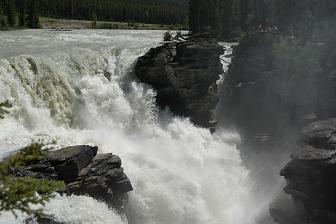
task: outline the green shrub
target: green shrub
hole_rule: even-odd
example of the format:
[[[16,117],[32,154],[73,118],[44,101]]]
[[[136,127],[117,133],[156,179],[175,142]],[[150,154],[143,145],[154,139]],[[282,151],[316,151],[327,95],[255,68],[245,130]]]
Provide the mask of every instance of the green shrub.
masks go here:
[[[171,35],[170,31],[168,31],[164,33],[163,40],[166,41],[171,41],[172,39],[172,33]]]
[[[33,143],[28,146],[25,147],[9,157],[8,160],[8,166],[15,168],[22,166],[28,165],[34,162],[37,162],[43,159],[48,154],[48,150],[44,149],[43,148],[44,144],[42,143]]]
[[[64,188],[65,184],[61,181],[58,181],[39,179],[28,177],[16,177],[10,174],[9,170],[14,170],[20,167],[42,160],[47,155],[48,151],[42,147],[45,145],[41,143],[32,143],[32,144],[20,150],[5,160],[0,163],[0,211],[11,211],[15,216],[17,211],[22,212],[34,217],[44,217],[43,207],[48,200],[54,197],[54,191]],[[31,205],[38,205],[39,208],[32,208]]]
[[[55,190],[64,188],[64,183],[60,181],[54,181],[39,179],[28,177],[18,177],[8,176],[2,167],[0,177],[0,211],[11,211],[16,216],[16,211],[20,211],[34,217],[44,217],[43,208],[32,208],[31,205],[37,205],[44,206],[47,201],[54,197]]]

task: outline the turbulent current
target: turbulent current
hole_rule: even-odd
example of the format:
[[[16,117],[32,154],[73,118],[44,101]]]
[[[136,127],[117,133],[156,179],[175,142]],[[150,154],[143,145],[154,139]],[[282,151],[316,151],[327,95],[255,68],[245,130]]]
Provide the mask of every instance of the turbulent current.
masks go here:
[[[123,162],[123,166],[134,187],[131,194],[126,214],[127,218],[120,217],[103,203],[84,196],[58,196],[46,205],[45,212],[54,216],[57,221],[78,224],[119,224],[123,223],[138,224],[248,224],[253,223],[254,212],[249,197],[251,182],[247,171],[242,164],[240,155],[235,145],[239,140],[239,135],[222,130],[212,134],[207,130],[195,126],[187,119],[173,116],[168,109],[160,112],[155,104],[155,91],[149,86],[139,83],[132,73],[133,63],[150,48],[158,45],[163,35],[163,31],[100,31],[96,30],[61,32],[24,30],[0,33],[0,101],[8,100],[14,105],[6,119],[0,120],[0,158],[34,140],[56,140],[59,147],[80,144],[97,145],[101,153],[111,152],[120,156]],[[24,223],[25,215],[20,215],[16,218],[10,213],[0,213],[0,223]]]

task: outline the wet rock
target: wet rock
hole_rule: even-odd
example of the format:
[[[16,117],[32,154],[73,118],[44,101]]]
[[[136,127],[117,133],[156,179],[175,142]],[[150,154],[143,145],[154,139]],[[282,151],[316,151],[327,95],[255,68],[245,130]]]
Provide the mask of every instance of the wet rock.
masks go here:
[[[121,161],[119,157],[111,154],[103,154],[101,155],[97,155],[88,166],[81,171],[76,181],[72,183],[67,186],[67,193],[72,194],[70,193],[79,194],[82,192],[84,192],[90,196],[102,200],[107,200],[113,203],[114,196],[119,196],[133,190],[133,188],[128,177],[124,173],[121,167]]]
[[[49,216],[49,217],[40,218],[36,220],[37,219],[29,219],[24,222],[27,224],[67,224],[63,222],[57,222],[54,217]]]
[[[321,121],[313,123],[302,129],[301,141],[307,144],[309,144],[317,148],[319,148],[336,149],[336,119],[328,119],[330,120]]]
[[[66,188],[60,191],[59,193],[73,194],[78,195],[86,195],[105,202],[116,209],[116,210],[121,212],[127,203],[128,199],[127,193],[133,190],[132,184],[124,172],[122,166],[121,159],[117,156],[110,153],[108,154],[97,154],[98,148],[84,145],[78,145],[64,148],[50,152],[47,157],[42,160],[28,166],[13,171],[12,173],[18,176],[29,176],[37,178],[41,178],[59,180],[63,180],[66,184]],[[46,219],[46,221],[40,223],[46,223],[50,219]]]
[[[285,188],[285,192],[292,196],[294,202],[299,215],[311,223],[322,223],[327,224],[336,223],[336,206],[335,202],[336,196],[336,182],[334,181],[336,174],[336,151],[334,142],[334,134],[336,131],[336,119],[329,119],[329,120],[314,122],[303,129],[299,144],[298,150],[292,154],[292,160],[282,170],[280,174],[286,178],[288,184]]]
[[[83,168],[88,166],[92,159],[96,156],[98,149],[97,147],[85,146],[73,146],[50,152],[47,158],[46,158],[49,163],[53,166],[56,171],[59,177],[66,182],[70,182],[77,178],[79,173]]]
[[[297,214],[295,206],[290,196],[286,195],[282,192],[271,204],[269,210],[271,216],[274,220],[275,221],[280,224],[304,224],[303,220]]]
[[[197,125],[208,128],[212,128],[217,124],[213,119],[213,111],[218,102],[217,87],[216,83],[219,78],[220,74],[223,74],[223,68],[219,58],[224,52],[223,47],[218,44],[216,40],[207,35],[199,35],[196,37],[192,37],[183,42],[172,44],[168,44],[152,49],[145,55],[139,58],[135,67],[135,73],[140,80],[153,86],[157,93],[157,103],[162,108],[169,106],[173,113],[181,116],[190,117],[193,122]]]

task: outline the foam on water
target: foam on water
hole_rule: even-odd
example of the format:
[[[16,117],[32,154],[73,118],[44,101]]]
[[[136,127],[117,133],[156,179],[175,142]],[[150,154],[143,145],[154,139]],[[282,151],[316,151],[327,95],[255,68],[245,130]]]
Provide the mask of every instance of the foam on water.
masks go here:
[[[89,197],[81,196],[61,196],[57,194],[55,198],[45,205],[44,212],[53,216],[54,220],[58,222],[65,223],[88,224],[105,224],[109,223],[114,224],[127,224],[127,221],[123,218],[117,215],[117,213],[109,209],[105,203],[99,202]],[[2,224],[26,224],[24,219],[30,218],[25,215],[19,213],[17,219],[11,212],[6,212],[1,215],[0,222]],[[28,224],[37,224],[36,220],[31,220]]]
[[[141,34],[135,42],[134,33],[126,38],[127,34],[110,36],[114,33],[101,33],[97,32],[91,38],[100,40],[99,45],[106,39],[105,47],[98,49],[94,43],[88,43],[89,36],[84,33],[86,47],[78,48],[78,33],[68,33],[57,36],[49,34],[51,43],[61,38],[69,44],[76,43],[72,50],[61,48],[47,56],[17,56],[0,60],[0,101],[8,99],[14,104],[10,114],[0,122],[0,157],[27,144],[33,139],[57,139],[60,146],[79,144],[97,145],[101,153],[111,152],[120,156],[126,172],[134,186],[134,190],[130,195],[127,217],[130,224],[238,224],[253,223],[254,214],[249,203],[250,182],[247,170],[242,166],[240,156],[235,144],[239,139],[238,134],[221,131],[211,135],[209,131],[195,126],[187,119],[172,116],[168,111],[159,112],[155,104],[155,92],[148,86],[138,83],[130,72],[137,57],[146,52],[150,46],[158,45],[162,32],[153,36],[150,32]],[[122,223],[122,219],[105,205],[90,198],[73,196],[58,196],[46,205],[46,212],[55,216],[57,220],[72,223]],[[23,216],[15,219],[7,213],[0,216],[0,224],[12,219],[11,223],[22,223]],[[48,35],[41,31],[40,37],[48,40]]]

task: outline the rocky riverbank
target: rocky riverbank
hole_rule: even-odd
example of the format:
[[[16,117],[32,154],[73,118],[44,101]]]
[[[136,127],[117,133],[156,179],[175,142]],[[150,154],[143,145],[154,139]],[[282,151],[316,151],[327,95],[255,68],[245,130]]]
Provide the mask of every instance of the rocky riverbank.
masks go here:
[[[101,201],[105,202],[116,210],[122,212],[128,201],[128,197],[127,193],[133,190],[131,182],[123,171],[121,160],[118,156],[111,154],[97,154],[98,148],[84,145],[79,145],[77,146],[72,146],[49,152],[47,156],[43,159],[26,166],[12,171],[17,176],[27,176],[37,178],[41,178],[64,181],[66,185],[65,189],[62,190],[58,193],[64,193],[69,195],[73,194],[78,195],[86,195]],[[40,223],[47,223],[51,220],[45,220]]]
[[[141,81],[150,84],[157,92],[157,103],[162,108],[169,106],[172,112],[180,116],[190,117],[193,123],[200,126],[213,129],[216,125],[213,115],[213,111],[218,103],[217,86],[216,82],[219,78],[219,75],[223,73],[223,67],[219,58],[224,52],[223,47],[218,44],[216,40],[209,35],[205,34],[188,38],[186,41],[175,43],[167,43],[162,46],[152,49],[144,56],[139,58],[135,66],[135,74]]]
[[[335,43],[331,37],[325,37],[317,42],[299,43],[276,32],[271,31],[266,33],[256,33],[244,38],[234,52],[234,57],[228,73],[226,75],[222,91],[221,123],[226,126],[230,125],[236,128],[242,136],[242,143],[240,147],[245,163],[256,175],[260,183],[268,183],[275,182],[276,177],[269,178],[267,171],[282,166],[283,160],[287,161],[287,154],[292,152],[292,160],[281,172],[288,182],[285,192],[289,194],[294,200],[283,194],[270,205],[270,212],[276,222],[283,224],[320,223],[335,223],[335,210],[334,206],[335,196],[330,187],[335,187],[331,177],[335,174],[333,166],[334,154],[333,142],[334,120],[320,121],[336,116],[335,79],[336,64],[334,59],[335,51]],[[256,166],[261,160],[265,161],[262,168]],[[302,134],[300,130],[312,122],[316,122],[303,129]],[[297,144],[299,138],[298,151],[294,152]]]
[[[301,136],[297,150],[292,155],[292,161],[288,163],[281,172],[281,175],[285,177],[287,181],[287,185],[284,191],[293,198],[298,214],[302,219],[302,223],[327,224],[336,223],[336,206],[335,202],[336,196],[336,183],[335,179],[336,173],[336,118],[315,122],[309,125],[302,130]]]

